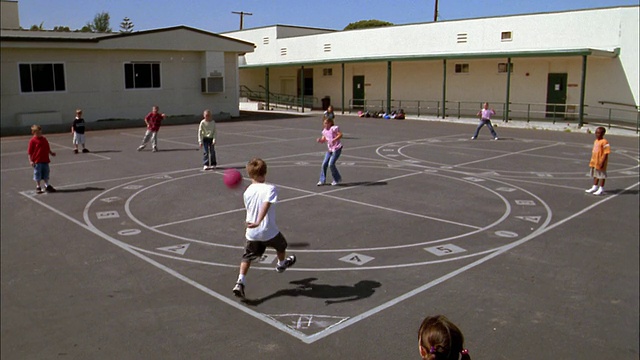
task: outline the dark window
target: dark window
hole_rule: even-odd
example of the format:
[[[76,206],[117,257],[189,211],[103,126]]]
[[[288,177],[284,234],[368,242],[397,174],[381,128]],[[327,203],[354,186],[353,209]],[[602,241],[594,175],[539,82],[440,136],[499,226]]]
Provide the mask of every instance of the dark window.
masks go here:
[[[160,88],[161,84],[160,75],[160,63],[124,63],[125,83],[125,89],[144,88]]]
[[[20,64],[19,69],[21,92],[41,92],[64,91],[66,90],[65,82],[64,65],[60,63],[53,64]]]
[[[469,64],[465,63],[461,64],[455,64],[455,73],[469,73]]]

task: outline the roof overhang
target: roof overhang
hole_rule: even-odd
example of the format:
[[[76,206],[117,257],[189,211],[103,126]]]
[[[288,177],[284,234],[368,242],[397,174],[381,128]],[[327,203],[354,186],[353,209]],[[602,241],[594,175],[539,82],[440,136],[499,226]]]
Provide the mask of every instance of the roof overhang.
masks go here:
[[[530,50],[503,52],[480,52],[458,53],[442,53],[420,54],[396,55],[392,54],[379,56],[366,56],[354,58],[340,58],[316,60],[269,63],[253,64],[241,65],[240,68],[255,68],[274,67],[297,66],[331,64],[350,63],[400,61],[420,61],[443,60],[487,59],[528,58],[587,56],[610,58],[614,58],[618,56],[620,52],[620,48],[616,48],[612,50],[585,48],[577,49],[558,49]]]

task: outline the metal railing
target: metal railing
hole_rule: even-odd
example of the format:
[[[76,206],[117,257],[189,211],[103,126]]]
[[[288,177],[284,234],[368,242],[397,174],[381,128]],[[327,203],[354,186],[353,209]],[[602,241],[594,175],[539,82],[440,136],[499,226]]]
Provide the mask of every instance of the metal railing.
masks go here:
[[[527,103],[521,103],[513,102],[509,103],[509,116],[505,117],[506,104],[502,102],[492,102],[489,106],[497,111],[496,119],[507,121],[515,120],[522,121],[542,121],[579,123],[579,104]],[[611,127],[628,128],[640,133],[640,111],[632,109],[624,109],[600,106],[586,106],[583,118],[584,123],[601,124]],[[435,100],[391,100],[390,107],[392,111],[402,109],[407,115],[420,116],[433,116],[440,117],[442,113],[442,102]],[[475,117],[482,106],[483,101],[447,101],[445,107],[446,115],[452,117]],[[346,110],[350,113],[359,111],[373,113],[385,113],[387,100],[350,99]]]
[[[294,109],[301,110],[303,100],[300,96],[285,94],[270,92],[268,92],[269,96],[269,105],[272,107],[277,108]],[[246,98],[252,101],[260,101],[267,102],[267,92],[263,86],[259,86],[265,90],[255,91],[241,84],[240,88],[240,92],[239,96],[242,98]],[[304,96],[304,108],[317,108],[320,106],[320,102],[317,97],[309,96]]]
[[[579,123],[579,104],[527,103],[509,102],[509,116],[505,117],[506,104],[502,102],[491,102],[490,107],[495,109],[497,113],[496,120],[501,119],[505,121],[543,121],[575,123]],[[640,133],[640,107],[634,105],[622,104],[604,101],[599,101],[600,104],[618,105],[620,107],[592,106],[586,106],[582,121],[586,124],[600,124],[605,126],[632,129]],[[392,111],[402,109],[408,116],[430,116],[441,117],[443,109],[441,100],[391,100],[390,107]],[[484,101],[446,101],[444,110],[447,116],[460,118],[465,117],[475,118]],[[350,99],[346,111],[350,113],[359,111],[373,113],[385,113],[387,106],[386,100],[370,99]],[[269,102],[271,107],[301,110],[302,100],[299,96],[269,92]],[[262,91],[254,91],[243,85],[240,88],[240,96],[253,101],[266,101],[266,88]],[[321,108],[321,102],[317,97],[304,96],[304,108],[317,109]],[[335,104],[333,108],[339,109]]]

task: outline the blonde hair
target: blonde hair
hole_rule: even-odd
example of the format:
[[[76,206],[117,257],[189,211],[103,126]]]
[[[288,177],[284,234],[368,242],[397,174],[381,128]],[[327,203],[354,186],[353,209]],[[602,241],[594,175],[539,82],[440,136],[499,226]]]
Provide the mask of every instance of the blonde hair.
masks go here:
[[[82,109],[78,109],[80,108],[76,109],[75,113],[78,114],[82,113],[83,112]]]
[[[267,170],[267,165],[265,161],[259,158],[254,158],[247,163],[246,168],[248,174],[250,178],[255,179],[259,177],[263,177],[266,176]]]
[[[39,131],[41,131],[41,126],[40,126],[36,124],[35,124],[31,126],[31,133],[34,134]]]

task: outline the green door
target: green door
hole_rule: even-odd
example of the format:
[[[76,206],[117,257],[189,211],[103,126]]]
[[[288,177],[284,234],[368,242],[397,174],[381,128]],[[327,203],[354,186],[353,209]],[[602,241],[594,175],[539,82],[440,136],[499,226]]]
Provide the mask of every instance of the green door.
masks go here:
[[[353,76],[353,86],[352,90],[353,108],[358,109],[364,109],[365,99],[365,93],[364,89],[365,81],[365,76]]]
[[[568,76],[567,73],[549,73],[548,76],[546,110],[546,117],[557,118],[565,118],[566,105],[567,81]]]

